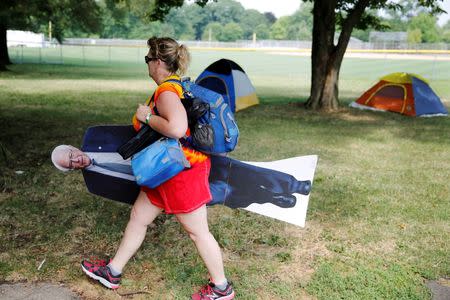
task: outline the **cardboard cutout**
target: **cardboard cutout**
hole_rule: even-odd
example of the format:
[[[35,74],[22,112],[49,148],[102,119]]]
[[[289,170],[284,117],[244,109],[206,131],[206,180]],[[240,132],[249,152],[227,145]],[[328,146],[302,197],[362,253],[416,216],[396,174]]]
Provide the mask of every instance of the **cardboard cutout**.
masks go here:
[[[240,208],[300,226],[304,226],[311,187],[317,162],[317,156],[311,155],[269,162],[243,162],[223,156],[211,156],[211,171],[209,179],[211,191],[213,198],[208,205],[221,204],[233,208]],[[101,167],[102,163],[95,167],[82,170],[87,189],[92,193],[113,200],[130,204],[134,203],[140,189],[133,177],[122,171],[116,172],[110,169]],[[82,150],[97,161],[101,161],[101,156],[110,157],[118,148],[136,133],[131,126],[97,126],[88,128],[83,140]],[[123,165],[128,161],[122,161]]]

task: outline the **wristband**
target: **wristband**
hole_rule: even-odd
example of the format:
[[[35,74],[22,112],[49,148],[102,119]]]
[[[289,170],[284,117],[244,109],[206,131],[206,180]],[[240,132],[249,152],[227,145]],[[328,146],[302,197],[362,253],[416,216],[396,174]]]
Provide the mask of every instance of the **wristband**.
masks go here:
[[[150,119],[152,115],[152,113],[150,112],[146,115],[145,122],[147,124],[149,124]]]

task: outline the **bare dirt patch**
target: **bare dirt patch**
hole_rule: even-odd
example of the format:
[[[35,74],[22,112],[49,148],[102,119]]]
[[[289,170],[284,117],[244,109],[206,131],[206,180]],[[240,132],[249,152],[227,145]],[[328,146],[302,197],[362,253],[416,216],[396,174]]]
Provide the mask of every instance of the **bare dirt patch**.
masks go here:
[[[363,122],[372,123],[379,122],[379,118],[377,116],[373,115],[366,114],[362,114],[361,115],[359,111],[350,110],[352,111],[346,110],[341,110],[341,111],[337,117],[342,120],[348,121],[359,122]]]
[[[307,226],[303,230],[291,225],[285,229],[287,233],[299,241],[292,252],[292,260],[289,264],[281,266],[277,273],[277,275],[284,281],[294,281],[299,282],[303,285],[308,282],[314,272],[313,263],[318,257],[326,257],[330,256],[330,252],[326,247],[326,243],[321,236],[323,229],[319,223],[312,221],[308,221]]]
[[[41,283],[6,283],[0,285],[0,298],[13,300],[18,299],[28,299],[30,300],[35,299],[58,300],[77,300],[82,299],[63,284]]]
[[[450,300],[450,278],[441,278],[441,279],[434,281],[429,281],[426,283],[427,287],[431,290],[432,294],[432,299],[435,300]]]

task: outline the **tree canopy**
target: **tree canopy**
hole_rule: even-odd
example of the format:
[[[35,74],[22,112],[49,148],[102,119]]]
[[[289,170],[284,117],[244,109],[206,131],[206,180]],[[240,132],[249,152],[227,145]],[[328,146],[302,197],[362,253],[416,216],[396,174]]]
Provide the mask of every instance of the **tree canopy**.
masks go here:
[[[299,2],[299,7],[290,15],[278,19],[270,12],[262,13],[253,9],[245,9],[241,4],[234,0],[204,1],[198,1],[201,6],[194,2],[186,3],[174,0],[172,9],[168,9],[169,1],[164,1],[156,13],[151,11],[158,2],[147,0],[122,1],[116,0],[98,0],[97,2],[102,9],[102,29],[95,35],[105,38],[118,38],[143,39],[151,35],[169,34],[179,40],[205,40],[230,41],[230,38],[252,40],[255,33],[257,39],[294,40],[312,40],[313,17],[312,10],[314,1]],[[366,42],[369,38],[369,32],[375,28],[382,31],[404,31],[413,36],[426,36],[425,29],[429,25],[423,25],[422,20],[417,20],[418,16],[422,14],[429,16],[430,10],[425,8],[413,0],[394,1],[398,5],[392,5],[391,1],[384,1],[387,5],[380,5],[374,8],[368,7],[363,14],[371,17],[364,19],[362,23],[367,25],[355,27],[351,35]],[[234,23],[239,33],[234,35],[222,34],[222,30],[228,23]],[[436,42],[444,41],[444,36],[441,28],[434,24],[438,31]],[[417,42],[427,42],[433,39],[420,39],[411,40]],[[375,27],[371,22],[376,19],[380,20]],[[88,33],[78,32],[78,36],[87,36]],[[66,32],[65,36],[73,36],[72,32]],[[218,28],[216,24],[220,24],[223,28]],[[339,22],[336,27],[339,31]]]
[[[0,3],[0,25],[8,28],[22,30],[39,31],[42,25],[47,24],[50,20],[53,25],[53,36],[58,39],[62,38],[64,30],[68,30],[90,32],[97,32],[100,30],[101,12],[100,8],[95,0],[86,0],[82,1],[74,0],[51,0],[53,1],[37,0],[32,1],[24,0],[2,0]]]
[[[96,0],[86,0],[82,1],[74,0],[54,0],[50,1],[44,0],[36,0],[32,1],[24,0],[2,0],[0,3],[0,69],[4,69],[10,62],[7,50],[6,37],[7,29],[11,29],[37,31],[50,22],[53,24],[53,36],[61,40],[65,31],[81,32],[97,32],[100,30],[101,18],[101,10]]]
[[[92,11],[96,13],[94,18],[89,17],[86,23],[78,24],[76,17],[70,20],[75,20],[74,24],[53,24],[54,29],[53,36],[61,37],[91,37],[137,39],[144,39],[151,35],[170,35],[179,40],[208,40],[211,35],[212,40],[225,41],[232,39],[253,39],[255,33],[257,39],[302,40],[312,40],[313,14],[312,16],[313,1],[299,2],[299,7],[291,15],[278,19],[270,12],[262,13],[253,9],[246,9],[235,0],[201,1],[186,3],[182,1],[128,0],[94,0],[90,5],[97,5],[94,9],[87,7],[72,12],[76,14]],[[422,24],[426,18],[417,20],[420,14],[429,15],[427,10],[412,0],[400,0],[398,8],[394,10],[383,7],[383,12],[380,17],[379,11],[368,9],[366,13],[377,17],[380,21],[378,30],[395,31],[408,31],[409,35],[422,37],[430,35],[424,32],[428,25]],[[12,24],[9,29],[24,29],[43,32],[48,35],[48,18],[45,17],[25,26],[19,27]],[[370,26],[362,29],[355,28],[352,32],[353,36],[368,42]],[[228,23],[234,23],[238,34],[222,34],[222,30]],[[436,43],[445,40],[441,28],[434,24],[438,31]],[[434,39],[422,38],[415,42],[427,42]],[[93,19],[97,20],[95,26],[89,26]],[[222,28],[217,28],[216,24],[220,24]],[[27,11],[23,11],[24,15],[28,15]]]

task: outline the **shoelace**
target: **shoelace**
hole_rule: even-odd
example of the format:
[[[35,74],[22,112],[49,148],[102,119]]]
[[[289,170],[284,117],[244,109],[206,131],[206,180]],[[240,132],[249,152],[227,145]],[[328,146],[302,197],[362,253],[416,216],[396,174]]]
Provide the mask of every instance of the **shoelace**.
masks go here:
[[[202,288],[200,292],[201,297],[202,296],[206,296],[212,294],[210,293],[215,293],[214,289],[208,284]]]
[[[99,259],[95,260],[89,263],[91,264],[90,268],[92,271],[96,271],[97,270],[101,267],[106,267],[107,263],[106,265],[106,260],[102,259]]]
[[[102,259],[97,260],[93,261],[93,265],[100,266],[105,266],[107,265],[106,260]]]

